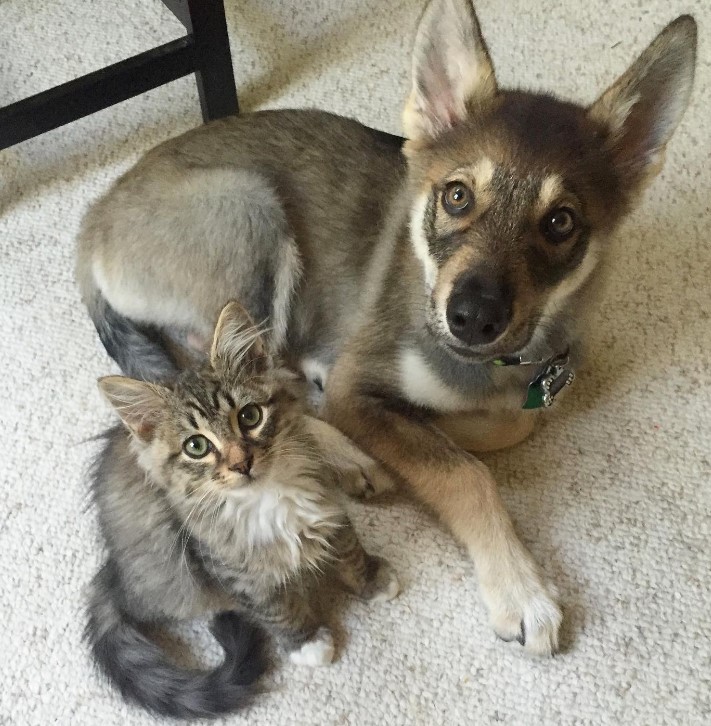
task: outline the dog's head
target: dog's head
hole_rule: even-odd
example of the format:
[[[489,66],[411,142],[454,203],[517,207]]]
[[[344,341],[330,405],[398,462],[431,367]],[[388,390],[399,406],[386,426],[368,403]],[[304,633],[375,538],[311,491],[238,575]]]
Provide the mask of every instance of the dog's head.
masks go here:
[[[413,87],[404,114],[411,200],[410,239],[423,267],[427,290],[427,325],[440,343],[462,358],[484,360],[520,351],[560,316],[575,316],[605,256],[606,238],[634,203],[647,182],[662,168],[664,150],[688,103],[694,75],[696,26],[691,16],[682,16],[666,27],[626,72],[588,108],[541,95],[500,89],[470,0],[431,0],[419,24],[413,56]]]

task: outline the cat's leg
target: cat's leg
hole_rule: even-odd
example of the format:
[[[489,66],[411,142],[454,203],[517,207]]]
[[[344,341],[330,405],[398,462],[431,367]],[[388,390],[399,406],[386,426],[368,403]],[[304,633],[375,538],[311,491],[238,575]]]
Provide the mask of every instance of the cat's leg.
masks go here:
[[[351,523],[349,521],[339,532],[338,538],[335,544],[336,552],[336,561],[334,565],[337,576],[346,587],[362,599],[375,602],[380,601],[387,601],[396,597],[400,591],[400,584],[397,576],[392,566],[387,560],[370,554],[363,548]]]
[[[332,632],[319,622],[303,593],[289,589],[281,589],[273,594],[273,596],[256,604],[254,614],[259,620],[279,641],[289,653],[290,660],[298,665],[321,666],[331,664],[335,651]]]
[[[360,449],[347,437],[331,425],[313,417],[304,415],[304,427],[316,438],[322,457],[339,472],[338,483],[345,493],[351,496],[367,499],[393,489],[395,484],[382,466]]]

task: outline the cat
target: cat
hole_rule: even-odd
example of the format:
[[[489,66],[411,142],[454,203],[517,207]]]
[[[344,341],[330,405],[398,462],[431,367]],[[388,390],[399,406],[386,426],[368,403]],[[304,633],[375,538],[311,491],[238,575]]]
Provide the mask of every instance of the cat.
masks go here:
[[[272,357],[261,334],[238,303],[230,302],[221,310],[208,361],[202,368],[185,370],[164,386],[112,375],[99,380],[100,388],[123,422],[109,431],[93,472],[92,491],[106,548],[106,560],[90,586],[86,637],[97,665],[125,698],[161,715],[186,718],[214,717],[248,704],[267,665],[262,633],[265,628],[285,647],[294,663],[315,666],[329,663],[334,655],[333,636],[312,611],[309,597],[327,568],[356,595],[372,601],[395,598],[400,584],[389,562],[365,552],[339,500],[338,484],[348,493],[366,497],[388,489],[392,483],[378,465],[335,429],[308,415],[293,376]],[[207,615],[213,616],[211,631],[226,653],[222,664],[212,671],[188,670],[174,665],[146,632],[152,627]]]

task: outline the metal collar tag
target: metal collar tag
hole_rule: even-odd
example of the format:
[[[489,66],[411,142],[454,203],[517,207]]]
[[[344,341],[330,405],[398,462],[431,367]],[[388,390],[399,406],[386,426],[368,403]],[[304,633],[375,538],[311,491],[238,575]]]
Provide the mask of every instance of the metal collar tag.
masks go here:
[[[551,364],[537,377],[529,384],[526,400],[522,409],[535,409],[543,407],[550,407],[553,403],[555,398],[565,386],[571,385],[575,377],[575,373],[570,369],[562,365],[555,365]]]
[[[523,405],[522,409],[533,409],[550,407],[561,390],[572,383],[575,377],[574,371],[568,367],[569,359],[568,349],[566,351],[546,361],[525,361],[518,357],[512,357],[497,359],[492,363],[498,366],[523,365],[540,365],[545,364],[543,371],[532,380],[527,389],[527,397]]]

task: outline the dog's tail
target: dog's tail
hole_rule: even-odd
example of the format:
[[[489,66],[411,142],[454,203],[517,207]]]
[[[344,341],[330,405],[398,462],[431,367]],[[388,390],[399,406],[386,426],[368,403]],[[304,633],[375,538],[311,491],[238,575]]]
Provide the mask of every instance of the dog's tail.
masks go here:
[[[92,274],[80,256],[76,272],[77,280],[83,300],[101,341],[109,356],[117,363],[124,374],[131,377],[148,381],[159,381],[171,377],[177,372],[178,368],[166,347],[160,332],[152,326],[140,324],[121,314],[110,305],[99,290]]]
[[[116,571],[108,562],[93,580],[85,635],[95,661],[102,672],[127,701],[135,702],[153,713],[174,718],[193,719],[217,717],[247,705],[257,690],[256,682],[267,668],[262,632],[233,612],[217,615],[211,625],[211,631],[224,650],[224,659],[221,665],[211,671],[183,669],[172,664],[158,645],[140,632],[138,625],[119,608],[114,600]]]

